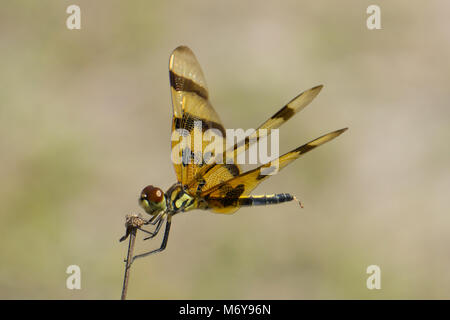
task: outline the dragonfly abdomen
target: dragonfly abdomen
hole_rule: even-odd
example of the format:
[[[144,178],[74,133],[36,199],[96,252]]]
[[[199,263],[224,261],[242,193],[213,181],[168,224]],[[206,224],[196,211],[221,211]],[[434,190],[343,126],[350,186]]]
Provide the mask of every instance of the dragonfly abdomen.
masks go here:
[[[290,201],[295,200],[293,196],[287,193],[280,193],[282,194],[277,194],[254,196],[243,196],[238,198],[238,205],[241,206],[252,206],[265,205],[276,204]]]

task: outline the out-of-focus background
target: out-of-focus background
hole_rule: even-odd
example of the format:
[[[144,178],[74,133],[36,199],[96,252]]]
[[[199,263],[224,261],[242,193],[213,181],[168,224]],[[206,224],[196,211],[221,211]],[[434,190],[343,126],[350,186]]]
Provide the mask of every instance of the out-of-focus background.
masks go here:
[[[129,299],[309,299],[450,298],[450,216],[448,198],[450,189],[449,150],[450,25],[448,17],[449,1],[300,1],[174,1],[154,3],[149,1],[4,1],[0,10],[0,215],[0,298],[61,299],[116,299],[120,297],[127,244],[117,241],[124,234],[124,215],[141,211],[136,200],[143,186],[151,184],[167,189],[176,179],[170,160],[171,110],[167,59],[174,48],[184,43],[193,49],[205,72],[213,104],[227,128],[254,128],[301,91],[322,83],[325,87],[312,104],[280,129],[282,153],[327,132],[347,126],[351,129],[331,143],[313,151],[261,185],[255,193],[291,192],[306,204],[302,211],[293,203],[269,207],[245,208],[230,216],[197,211],[175,216],[166,252],[134,263],[129,286]],[[79,264],[82,274],[82,290],[66,289],[66,267]],[[382,30],[368,30],[366,9],[371,3],[380,5]],[[381,290],[366,289],[366,267],[377,264],[381,269]],[[66,29],[67,7],[73,3],[81,7],[81,30]],[[137,244],[139,251],[158,246],[160,240]]]

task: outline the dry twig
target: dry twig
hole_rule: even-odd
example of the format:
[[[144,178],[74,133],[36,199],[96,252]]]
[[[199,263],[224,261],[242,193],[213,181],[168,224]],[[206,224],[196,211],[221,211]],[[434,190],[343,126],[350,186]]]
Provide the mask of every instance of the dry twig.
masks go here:
[[[134,214],[130,214],[126,216],[126,224],[125,222],[126,230],[126,234],[119,241],[123,241],[129,236],[130,236],[127,256],[124,276],[121,300],[125,300],[126,298],[129,277],[134,248],[136,236],[137,229],[146,223],[144,219],[138,215]]]

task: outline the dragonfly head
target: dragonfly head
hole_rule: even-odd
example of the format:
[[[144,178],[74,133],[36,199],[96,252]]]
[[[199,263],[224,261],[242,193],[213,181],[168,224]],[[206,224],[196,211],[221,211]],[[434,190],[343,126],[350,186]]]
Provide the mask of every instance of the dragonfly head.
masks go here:
[[[149,185],[144,188],[141,193],[139,200],[138,199],[139,204],[148,214],[155,215],[166,209],[166,204],[165,195],[163,191],[159,188]]]

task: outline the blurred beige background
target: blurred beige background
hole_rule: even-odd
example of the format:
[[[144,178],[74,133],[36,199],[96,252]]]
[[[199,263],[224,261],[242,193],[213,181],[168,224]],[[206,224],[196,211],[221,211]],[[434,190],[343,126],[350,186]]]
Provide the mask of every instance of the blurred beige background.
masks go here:
[[[129,287],[129,299],[333,299],[450,298],[450,219],[448,196],[450,188],[449,149],[450,24],[448,17],[450,3],[446,1],[333,1],[216,1],[174,1],[153,3],[149,1],[3,1],[0,11],[0,174],[0,298],[63,299],[119,299],[127,244],[118,242],[124,231],[124,214],[141,211],[136,200],[143,186],[151,184],[167,189],[175,181],[169,146],[171,111],[168,72],[169,53],[180,44],[188,45],[196,53],[206,76],[213,103],[227,128],[254,128],[300,92],[318,84],[325,84],[321,93],[309,107],[286,124],[280,132],[282,153],[326,132],[348,126],[350,130],[336,140],[308,154],[256,189],[256,193],[291,192],[306,204],[302,211],[295,204],[243,209],[230,216],[197,211],[175,216],[166,252],[135,263]],[[82,271],[82,290],[66,290],[66,266],[78,264]],[[371,4],[381,5],[382,31],[366,29],[366,7]],[[366,289],[366,267],[373,264],[382,267],[382,290]],[[82,30],[66,29],[66,9],[71,3],[81,6]],[[141,251],[160,244],[158,240],[138,245]]]

